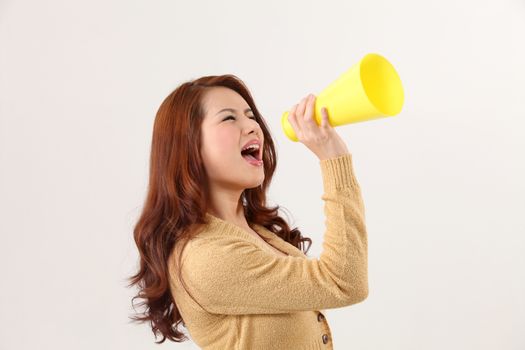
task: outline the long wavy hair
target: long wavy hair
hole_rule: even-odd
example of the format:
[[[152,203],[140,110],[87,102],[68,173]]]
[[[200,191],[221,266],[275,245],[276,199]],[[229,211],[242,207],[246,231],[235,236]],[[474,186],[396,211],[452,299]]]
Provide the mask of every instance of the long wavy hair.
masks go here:
[[[207,176],[200,153],[201,137],[201,126],[204,116],[202,98],[208,88],[219,86],[230,88],[242,96],[252,109],[261,128],[264,136],[263,154],[265,178],[261,186],[243,190],[240,200],[243,204],[246,218],[249,224],[260,224],[306,254],[312,243],[311,239],[303,236],[298,228],[291,229],[287,223],[278,213],[280,206],[266,207],[266,191],[271,182],[277,163],[276,153],[271,135],[246,85],[236,76],[232,74],[214,76],[206,76],[181,84],[164,99],[156,114],[153,129],[149,169],[149,182],[146,196],[142,211],[133,231],[134,238],[139,254],[139,268],[136,274],[128,278],[130,287],[137,284],[140,292],[132,298],[131,304],[135,310],[133,302],[137,297],[144,300],[138,304],[147,308],[144,312],[130,317],[135,322],[150,322],[155,339],[160,332],[162,339],[158,343],[163,343],[166,338],[176,342],[189,340],[183,332],[178,329],[179,324],[185,325],[170,290],[168,266],[167,260],[176,243],[185,245],[197,232],[199,225],[206,224],[207,200]],[[304,242],[308,242],[308,248],[304,249]]]

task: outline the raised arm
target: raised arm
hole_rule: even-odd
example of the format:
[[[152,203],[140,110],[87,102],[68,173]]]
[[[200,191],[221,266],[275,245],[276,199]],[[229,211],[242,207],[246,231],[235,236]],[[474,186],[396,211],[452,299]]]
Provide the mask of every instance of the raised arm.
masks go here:
[[[287,313],[296,311],[330,309],[347,306],[364,300],[368,294],[367,237],[364,208],[361,191],[353,170],[352,155],[348,153],[336,157],[320,160],[324,192],[321,198],[324,200],[325,228],[322,252],[319,259],[304,258],[291,256],[283,257],[267,252],[250,241],[231,235],[197,238],[189,242],[182,254],[182,275],[193,296],[209,313],[228,314],[256,314]]]

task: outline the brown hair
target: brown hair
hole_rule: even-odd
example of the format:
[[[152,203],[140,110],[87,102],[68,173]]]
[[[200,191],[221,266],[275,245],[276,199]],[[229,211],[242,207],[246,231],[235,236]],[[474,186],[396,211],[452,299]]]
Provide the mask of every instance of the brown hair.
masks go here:
[[[197,232],[198,225],[207,223],[205,217],[207,210],[207,178],[199,150],[201,141],[201,123],[204,117],[204,111],[201,100],[206,89],[215,86],[227,87],[239,93],[249,105],[253,111],[264,135],[263,154],[265,178],[261,186],[244,190],[241,199],[245,208],[245,215],[248,223],[262,225],[306,254],[312,243],[311,239],[303,236],[298,228],[291,230],[286,221],[277,214],[280,206],[266,207],[266,190],[271,182],[276,166],[277,159],[273,141],[268,128],[259,112],[247,87],[239,78],[231,74],[215,76],[205,76],[182,84],[169,94],[160,105],[154,121],[149,168],[149,183],[143,209],[133,231],[134,238],[140,257],[140,267],[136,274],[128,278],[131,282],[128,287],[138,284],[139,293],[131,299],[139,298],[144,299],[139,305],[146,305],[147,309],[144,313],[130,318],[135,322],[150,322],[155,338],[160,331],[163,338],[157,343],[163,343],[166,338],[176,342],[182,342],[189,339],[177,328],[180,323],[185,326],[180,313],[170,291],[168,265],[167,260],[176,243],[189,241]],[[304,251],[304,241],[310,242]],[[180,253],[178,257],[180,267]]]

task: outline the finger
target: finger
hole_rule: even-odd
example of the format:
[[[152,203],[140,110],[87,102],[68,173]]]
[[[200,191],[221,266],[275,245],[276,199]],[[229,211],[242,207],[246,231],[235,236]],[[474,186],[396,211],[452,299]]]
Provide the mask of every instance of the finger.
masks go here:
[[[307,99],[306,110],[303,120],[302,131],[310,135],[314,135],[318,133],[319,126],[312,116],[314,115],[314,111],[315,97],[313,94],[310,94]]]
[[[301,121],[300,121],[301,123],[304,118],[305,110],[306,105],[307,97],[304,97],[300,102],[297,108],[296,113],[296,114]]]
[[[322,107],[321,109],[322,119],[322,123],[321,125],[322,127],[327,129],[331,127],[330,123],[329,122],[328,113],[326,107]]]
[[[304,118],[305,121],[309,121],[313,120],[312,117],[314,113],[314,109],[315,97],[314,95],[309,95],[307,101],[305,109],[305,113]]]
[[[298,133],[301,133],[301,129],[297,122],[296,117],[296,110],[298,106],[298,104],[295,104],[290,110],[288,116],[288,120],[289,122],[292,126],[297,136]]]

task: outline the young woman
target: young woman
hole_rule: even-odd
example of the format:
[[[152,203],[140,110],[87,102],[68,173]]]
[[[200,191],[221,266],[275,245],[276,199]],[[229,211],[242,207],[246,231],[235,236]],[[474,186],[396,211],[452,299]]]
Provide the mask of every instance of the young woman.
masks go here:
[[[134,229],[134,236],[140,256],[140,270],[129,279],[141,289],[135,298],[142,298],[147,310],[133,320],[149,321],[154,333],[176,342],[189,340],[178,326],[184,326],[195,343],[203,349],[332,349],[333,342],[324,309],[343,307],[363,301],[368,296],[367,253],[367,238],[364,209],[360,188],[352,168],[352,157],[345,144],[328,121],[328,112],[323,108],[323,121],[318,125],[313,117],[315,96],[310,94],[292,107],[288,118],[300,142],[318,157],[323,180],[326,229],[320,259],[306,257],[312,240],[304,237],[297,228],[292,229],[278,213],[279,206],[267,207],[265,194],[276,168],[277,157],[271,135],[248,89],[237,76],[229,75],[207,76],[181,84],[162,103],[155,118],[152,140],[148,191],[142,213]],[[304,251],[304,241],[310,242]]]

